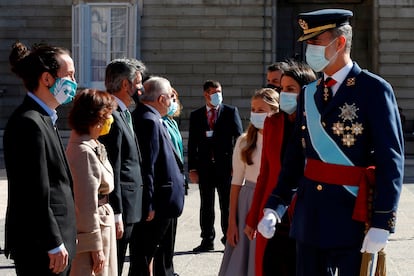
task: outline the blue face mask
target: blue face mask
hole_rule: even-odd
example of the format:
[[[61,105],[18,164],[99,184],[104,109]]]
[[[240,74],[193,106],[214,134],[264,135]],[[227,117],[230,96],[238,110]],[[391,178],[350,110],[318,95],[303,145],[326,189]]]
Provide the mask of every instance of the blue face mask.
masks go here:
[[[309,44],[307,45],[306,54],[306,60],[309,65],[314,71],[319,72],[323,71],[328,65],[331,61],[331,60],[335,58],[338,53],[338,52],[332,57],[328,60],[325,57],[325,49],[331,45],[336,39],[336,38],[330,42],[327,46],[315,45]]]
[[[268,114],[266,113],[259,113],[251,112],[250,118],[250,122],[251,122],[253,126],[259,129],[263,129],[264,125],[264,122]]]
[[[223,97],[221,92],[216,92],[218,93],[215,93],[211,95],[210,94],[210,99],[211,103],[213,106],[217,106],[221,104],[223,99]]]
[[[172,101],[171,99],[171,103],[168,109],[167,115],[169,116],[173,116],[176,112],[178,109],[178,103],[176,101]]]
[[[77,83],[72,81],[72,80],[65,78],[57,78],[54,83],[52,87],[49,88],[49,90],[53,96],[54,96],[58,103],[62,105],[71,102],[75,96],[76,95]]]
[[[297,105],[297,95],[299,94],[287,92],[280,92],[279,105],[281,110],[285,112],[290,115],[291,114],[292,114],[296,111]]]

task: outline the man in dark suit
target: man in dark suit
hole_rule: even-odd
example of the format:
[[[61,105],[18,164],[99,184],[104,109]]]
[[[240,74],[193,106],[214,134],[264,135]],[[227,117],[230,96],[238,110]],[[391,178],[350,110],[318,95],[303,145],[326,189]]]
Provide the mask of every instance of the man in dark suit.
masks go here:
[[[200,197],[200,217],[201,235],[202,241],[200,245],[192,250],[196,252],[202,252],[214,250],[214,240],[215,236],[214,223],[215,216],[214,211],[215,189],[217,189],[219,200],[221,215],[221,226],[223,234],[221,241],[224,245],[228,224],[229,204],[232,164],[232,155],[234,146],[237,138],[243,133],[243,128],[237,107],[230,106],[222,103],[222,88],[220,82],[209,80],[204,83],[203,90],[206,105],[192,112],[190,116],[189,136],[188,145],[188,161],[189,177],[192,183],[199,183]]]
[[[307,43],[306,56],[307,62],[314,71],[323,72],[322,78],[307,85],[299,97],[296,124],[284,160],[278,183],[267,203],[264,216],[257,229],[266,237],[272,236],[292,197],[292,189],[297,188],[297,197],[290,234],[297,241],[297,275],[359,275],[361,264],[361,253],[376,255],[386,246],[389,235],[394,232],[398,203],[402,185],[404,165],[404,149],[401,123],[396,101],[391,85],[380,77],[360,68],[350,57],[352,41],[351,11],[338,9],[327,9],[300,14],[298,18],[304,34],[298,39]],[[370,189],[374,189],[370,200]]]
[[[172,106],[172,102],[175,98],[170,83],[167,79],[159,77],[152,77],[144,82],[144,91],[136,108],[133,113],[134,125],[142,153],[142,172],[144,185],[143,202],[143,220],[134,227],[134,240],[131,244],[130,251],[136,252],[137,260],[131,263],[130,275],[150,275],[153,259],[157,251],[165,256],[173,256],[172,252],[159,252],[160,250],[165,251],[172,250],[173,235],[175,234],[175,226],[174,219],[181,215],[184,203],[185,185],[182,162],[179,153],[176,152],[166,127],[163,123],[162,116],[166,115]],[[154,264],[153,276],[175,276],[172,260],[161,264]]]
[[[72,187],[72,179],[61,141],[55,125],[57,118],[56,108],[60,105],[71,101],[76,93],[76,88],[74,64],[67,50],[43,45],[29,50],[21,43],[15,43],[10,57],[12,71],[22,78],[28,92],[23,102],[12,114],[5,129],[4,138],[4,155],[8,181],[8,202],[5,231],[5,253],[15,261],[17,275],[69,275],[71,260],[75,257],[76,241],[76,226]]]
[[[144,64],[136,59],[115,59],[108,64],[106,70],[105,83],[107,91],[114,96],[118,104],[117,110],[113,112],[114,121],[108,134],[100,137],[100,141],[104,144],[107,150],[110,161],[114,171],[114,191],[110,194],[109,199],[111,205],[114,211],[116,226],[118,266],[118,274],[121,276],[127,248],[130,241],[133,227],[133,225],[141,220],[142,200],[143,185],[141,171],[141,159],[139,146],[133,128],[131,115],[128,108],[133,102],[133,98],[142,88],[142,79],[146,68]],[[131,261],[137,259],[131,256]]]

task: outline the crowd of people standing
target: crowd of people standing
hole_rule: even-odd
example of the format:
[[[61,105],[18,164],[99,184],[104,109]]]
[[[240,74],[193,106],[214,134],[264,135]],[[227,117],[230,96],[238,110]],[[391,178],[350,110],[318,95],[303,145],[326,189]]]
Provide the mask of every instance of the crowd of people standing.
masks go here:
[[[223,86],[218,80],[205,80],[202,89],[205,104],[190,113],[187,172],[184,163],[184,144],[176,119],[182,109],[178,94],[168,79],[158,76],[146,75],[147,69],[143,62],[132,58],[115,59],[107,65],[105,75],[105,91],[89,88],[77,90],[74,65],[68,50],[48,45],[37,45],[30,48],[19,42],[14,44],[9,58],[12,70],[21,79],[28,92],[23,102],[10,117],[4,133],[4,149],[9,198],[6,219],[6,254],[15,260],[17,275],[94,275],[111,276],[122,275],[126,252],[129,246],[130,266],[128,276],[176,276],[173,260],[178,218],[182,214],[189,181],[199,184],[201,244],[192,250],[195,254],[214,250],[215,194],[217,190],[220,209],[221,241],[225,247],[219,275],[261,276],[266,275],[358,275],[363,263],[362,254],[380,254],[394,230],[399,196],[401,190],[404,158],[401,121],[392,88],[385,80],[360,68],[350,57],[352,41],[351,10],[329,9],[300,14],[298,18],[303,34],[298,40],[307,43],[306,62],[288,60],[269,65],[267,75],[267,85],[252,92],[250,122],[245,132],[237,107],[223,103]],[[70,137],[67,147],[63,146],[56,123],[57,117],[56,107],[74,101],[69,114]],[[34,214],[22,222],[28,204]],[[30,234],[23,232],[27,224],[36,226]]]

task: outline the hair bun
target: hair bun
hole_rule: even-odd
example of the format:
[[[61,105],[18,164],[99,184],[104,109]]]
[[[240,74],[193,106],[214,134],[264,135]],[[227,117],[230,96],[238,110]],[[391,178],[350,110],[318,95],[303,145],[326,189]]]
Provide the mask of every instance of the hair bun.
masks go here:
[[[28,48],[22,43],[18,41],[12,45],[12,50],[9,57],[9,61],[11,66],[11,71],[19,75],[19,66],[20,61],[30,54],[30,52]]]

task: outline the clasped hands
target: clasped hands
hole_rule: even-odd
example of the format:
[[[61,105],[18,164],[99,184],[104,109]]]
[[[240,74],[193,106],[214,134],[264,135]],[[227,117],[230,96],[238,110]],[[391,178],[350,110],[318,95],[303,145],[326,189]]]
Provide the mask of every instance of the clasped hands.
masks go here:
[[[365,252],[373,254],[377,253],[386,246],[388,239],[390,234],[388,230],[372,227],[371,227],[366,234],[362,245],[361,252],[363,253]],[[265,208],[263,217],[260,221],[258,225],[258,230],[264,237],[268,239],[272,238],[275,232],[276,228],[276,224],[281,222],[281,219],[275,211],[269,208]]]

